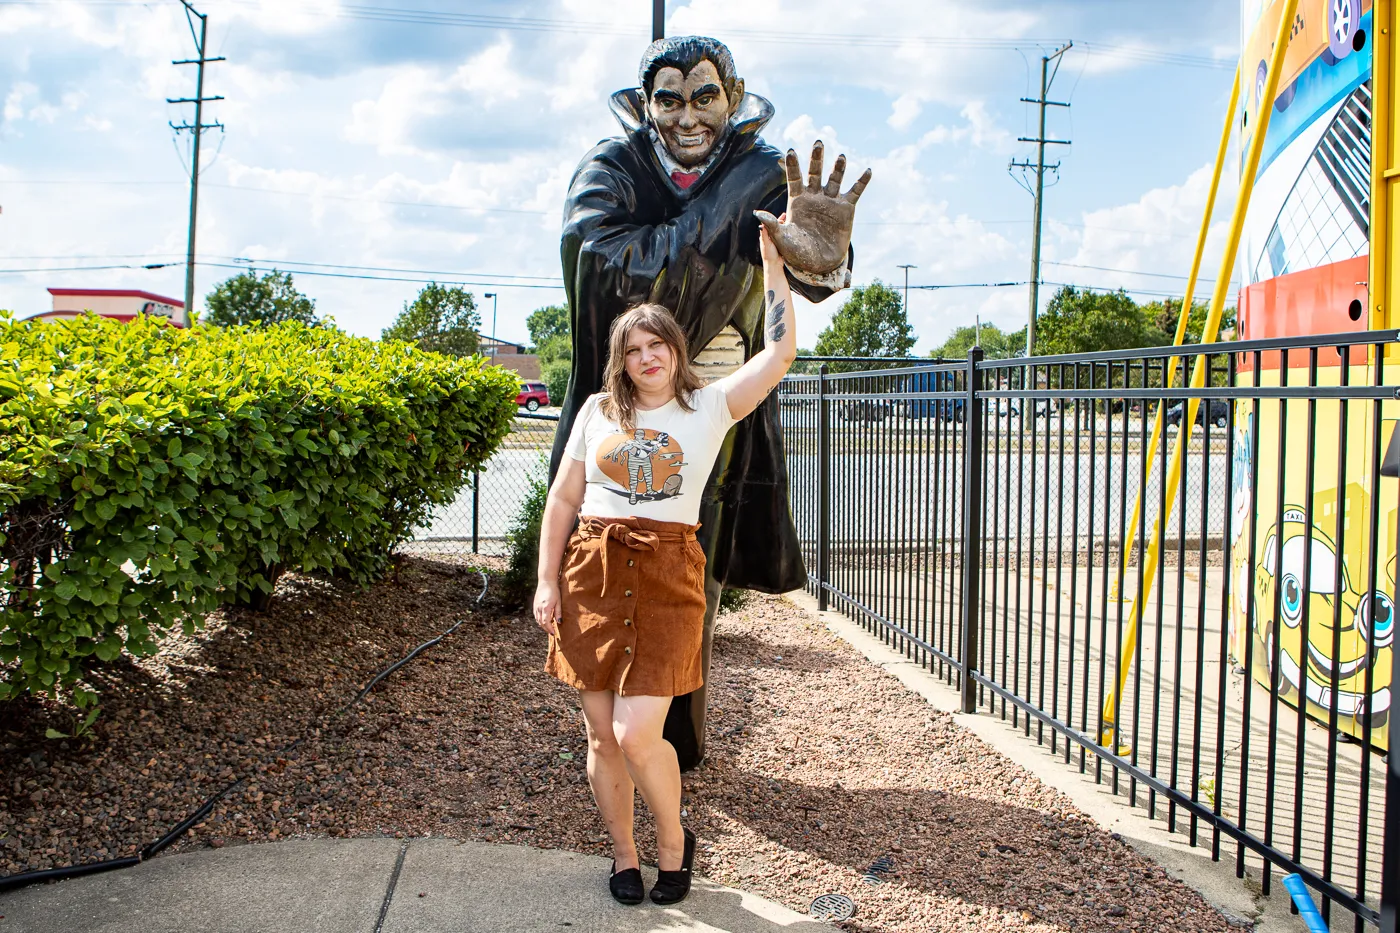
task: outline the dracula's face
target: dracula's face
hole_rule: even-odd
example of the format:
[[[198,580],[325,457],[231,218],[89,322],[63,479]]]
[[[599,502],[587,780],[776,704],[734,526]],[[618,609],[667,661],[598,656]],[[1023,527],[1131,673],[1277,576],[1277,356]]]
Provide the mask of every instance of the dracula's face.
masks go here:
[[[649,392],[663,391],[670,387],[673,371],[671,348],[661,337],[637,327],[632,329],[627,338],[625,353],[625,367],[627,375],[637,389]]]
[[[688,167],[700,164],[709,156],[722,136],[729,119],[743,95],[743,81],[737,81],[733,101],[727,96],[714,64],[704,59],[685,76],[675,67],[661,68],[655,76],[651,95],[647,105],[648,113],[668,152],[680,165]]]

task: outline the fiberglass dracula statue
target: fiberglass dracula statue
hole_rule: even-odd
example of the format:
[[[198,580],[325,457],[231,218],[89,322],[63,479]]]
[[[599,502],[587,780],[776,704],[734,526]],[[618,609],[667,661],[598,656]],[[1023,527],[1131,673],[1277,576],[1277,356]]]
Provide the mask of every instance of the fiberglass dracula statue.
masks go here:
[[[651,301],[670,309],[685,332],[693,357],[729,328],[738,333],[746,359],[763,348],[763,288],[755,210],[788,215],[787,237],[778,241],[793,290],[816,302],[849,285],[853,206],[822,191],[795,193],[790,205],[783,157],[758,135],[775,111],[766,99],[746,92],[726,46],[704,37],[676,37],[651,43],[639,68],[639,87],[613,93],[610,104],[626,135],[602,141],[584,157],[571,182],[565,208],[561,252],[572,330],[572,371],[551,459],[551,478],[557,470],[576,414],[588,395],[600,391],[611,321],[632,305]],[[776,395],[731,429],[702,497],[698,536],[707,554],[707,608],[703,660],[708,680],[712,626],[722,586],[778,593],[802,587],[807,579],[791,514]],[[674,701],[665,734],[677,748],[682,768],[694,767],[704,755],[704,689]],[[812,172],[821,173],[819,149],[814,151]]]

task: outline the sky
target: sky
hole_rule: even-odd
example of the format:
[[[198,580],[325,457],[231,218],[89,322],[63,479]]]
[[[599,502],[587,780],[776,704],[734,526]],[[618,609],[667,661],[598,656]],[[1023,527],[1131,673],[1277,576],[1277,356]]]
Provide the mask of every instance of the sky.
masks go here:
[[[954,328],[976,321],[1019,329],[1028,314],[1033,199],[1007,168],[1012,160],[1035,159],[1036,116],[1042,57],[1070,41],[1051,88],[1046,135],[1072,144],[1047,148],[1061,167],[1044,195],[1043,281],[1126,290],[1143,300],[1182,293],[1194,250],[1239,48],[1240,0],[668,0],[666,34],[707,34],[728,43],[749,90],[772,100],[777,114],[762,134],[773,146],[807,152],[816,138],[849,157],[848,179],[870,166],[875,176],[856,212],[854,283],[905,284],[919,354],[939,346]],[[377,337],[428,280],[465,283],[477,299],[486,332],[526,343],[525,317],[538,306],[563,302],[558,251],[562,204],[571,175],[585,151],[621,131],[606,105],[612,91],[635,85],[637,62],[650,37],[651,0],[406,0],[351,4],[314,0],[203,0],[195,6],[208,17],[207,54],[227,59],[206,66],[204,120],[223,125],[204,134],[197,234],[196,305],[220,281],[246,268],[288,270],[321,313],[352,333]],[[23,317],[49,309],[48,287],[133,288],[181,298],[189,217],[189,136],[170,127],[193,119],[193,108],[166,100],[194,96],[195,67],[171,62],[196,56],[190,25],[178,0],[0,0],[0,305]],[[1236,179],[1227,169],[1202,277],[1214,280]],[[799,301],[798,342],[810,348],[845,294],[815,305]],[[923,288],[1003,282],[1006,287]]]

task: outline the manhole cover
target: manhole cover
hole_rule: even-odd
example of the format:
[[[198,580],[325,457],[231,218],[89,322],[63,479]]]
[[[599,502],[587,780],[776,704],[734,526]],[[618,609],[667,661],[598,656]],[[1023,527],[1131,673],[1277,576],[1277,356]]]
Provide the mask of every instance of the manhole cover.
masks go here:
[[[809,908],[809,914],[817,919],[829,922],[841,922],[851,919],[855,912],[855,902],[849,897],[843,894],[828,893],[819,896],[813,900]]]

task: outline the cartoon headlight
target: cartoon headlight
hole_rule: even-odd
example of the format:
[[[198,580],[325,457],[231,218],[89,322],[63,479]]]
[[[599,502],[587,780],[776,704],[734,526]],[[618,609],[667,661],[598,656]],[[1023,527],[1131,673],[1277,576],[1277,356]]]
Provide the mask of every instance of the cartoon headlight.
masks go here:
[[[1301,616],[1303,601],[1303,591],[1300,580],[1292,573],[1284,575],[1280,592],[1280,604],[1285,621],[1291,626],[1296,626]]]
[[[1376,591],[1362,597],[1358,605],[1354,620],[1354,628],[1372,648],[1381,648],[1392,644],[1395,631],[1395,612],[1393,600],[1389,595]]]

